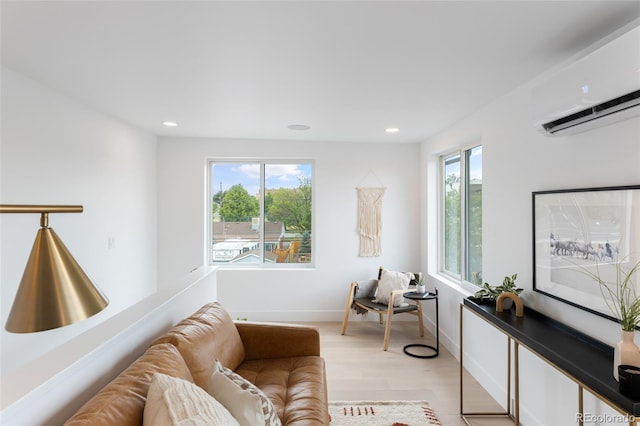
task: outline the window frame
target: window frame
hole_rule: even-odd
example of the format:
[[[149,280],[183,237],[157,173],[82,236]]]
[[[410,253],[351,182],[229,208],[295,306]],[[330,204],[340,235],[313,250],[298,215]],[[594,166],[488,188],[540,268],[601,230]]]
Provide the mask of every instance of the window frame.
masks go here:
[[[208,265],[228,269],[311,269],[315,268],[316,250],[315,238],[316,196],[315,180],[316,168],[315,160],[306,158],[269,158],[253,157],[245,158],[239,157],[217,158],[213,157],[206,160],[206,190],[205,201],[206,205],[205,232],[206,261]],[[259,235],[259,247],[260,261],[253,263],[237,263],[213,262],[213,245],[214,241],[213,228],[213,206],[212,199],[214,195],[213,168],[214,164],[258,164],[260,168],[259,186],[260,184],[259,211],[260,228]],[[264,209],[265,195],[265,168],[269,165],[284,165],[287,164],[310,164],[311,170],[311,261],[302,263],[269,263],[264,261],[265,238],[264,229],[265,213]]]
[[[440,205],[438,209],[439,218],[438,247],[438,267],[439,273],[455,281],[476,287],[481,284],[474,283],[472,278],[468,276],[469,258],[469,249],[468,245],[470,224],[468,209],[471,183],[469,169],[469,159],[474,149],[483,147],[479,140],[475,142],[444,153],[439,156],[439,173],[438,177],[439,199]],[[460,244],[458,248],[459,258],[459,274],[446,269],[446,187],[446,179],[445,170],[448,161],[455,157],[459,157],[460,178],[459,182],[460,192],[460,207],[459,216],[460,220],[459,233]]]
[[[462,209],[463,200],[462,193],[463,166],[462,159],[463,154],[461,150],[457,150],[446,153],[440,156],[440,171],[439,175],[440,205],[439,212],[440,216],[439,249],[439,272],[452,279],[462,281],[462,273],[456,273],[447,269],[446,263],[447,253],[447,249],[446,244],[447,240],[446,227],[447,216],[446,211],[446,198],[447,194],[446,187],[446,181],[447,177],[445,172],[448,164],[456,157],[458,158],[460,173],[459,188],[460,186],[460,207],[459,216],[460,224],[463,224]],[[459,261],[458,268],[462,268],[462,252],[460,252],[462,245],[458,246],[459,256]],[[461,228],[458,228],[460,245],[464,236]]]

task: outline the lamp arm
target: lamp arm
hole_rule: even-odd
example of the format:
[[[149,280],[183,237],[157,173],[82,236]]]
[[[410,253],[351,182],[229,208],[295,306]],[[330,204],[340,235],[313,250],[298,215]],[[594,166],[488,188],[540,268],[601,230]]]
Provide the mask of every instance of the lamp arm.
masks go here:
[[[28,205],[6,204],[0,204],[0,213],[83,213],[83,205]]]

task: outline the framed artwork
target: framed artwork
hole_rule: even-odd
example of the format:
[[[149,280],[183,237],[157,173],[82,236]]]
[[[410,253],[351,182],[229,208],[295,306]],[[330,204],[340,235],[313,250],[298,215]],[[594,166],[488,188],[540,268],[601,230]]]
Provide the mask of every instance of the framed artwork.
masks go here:
[[[596,273],[607,282],[615,282],[618,269],[628,270],[640,260],[640,185],[633,186],[544,191],[532,193],[533,217],[533,255],[534,277],[533,290],[555,299],[606,318],[616,321],[608,307],[609,297],[585,271]],[[635,282],[635,291],[640,294],[640,283]]]

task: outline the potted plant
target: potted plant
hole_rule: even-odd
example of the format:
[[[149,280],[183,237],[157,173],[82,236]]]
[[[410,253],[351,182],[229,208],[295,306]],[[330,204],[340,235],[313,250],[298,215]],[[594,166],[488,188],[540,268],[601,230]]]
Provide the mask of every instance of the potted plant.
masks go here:
[[[505,276],[501,285],[493,286],[486,282],[484,284],[481,289],[477,291],[474,295],[475,298],[480,299],[480,301],[489,302],[495,301],[500,294],[504,292],[509,292],[518,295],[524,290],[516,286],[515,281],[517,278],[517,273],[510,276]],[[502,302],[504,303],[503,308],[510,309],[513,302],[513,299],[507,299]]]
[[[618,381],[618,366],[622,364],[640,367],[640,349],[634,344],[635,330],[640,324],[640,299],[635,289],[633,280],[636,273],[640,271],[640,260],[628,269],[624,269],[622,260],[614,263],[615,271],[615,280],[608,280],[601,275],[599,263],[595,263],[595,273],[581,266],[577,270],[594,280],[598,285],[606,305],[609,310],[621,326],[621,341],[614,346],[614,356],[613,375]]]

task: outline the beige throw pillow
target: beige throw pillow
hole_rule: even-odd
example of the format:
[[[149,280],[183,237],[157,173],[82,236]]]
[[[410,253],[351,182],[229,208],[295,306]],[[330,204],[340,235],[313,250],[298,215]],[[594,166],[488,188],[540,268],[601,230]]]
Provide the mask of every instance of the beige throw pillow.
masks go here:
[[[143,419],[143,426],[173,426],[177,425],[184,426],[206,425],[217,426],[235,426],[239,424],[224,406],[205,391],[196,385],[180,378],[176,378],[159,373],[155,373],[149,388],[145,405]]]
[[[405,273],[383,269],[381,275],[378,285],[374,302],[389,305],[389,296],[392,290],[408,290],[410,280],[413,275],[412,273]],[[408,305],[403,297],[399,296],[394,298],[394,306],[396,307]]]
[[[208,391],[216,400],[220,401],[239,422],[243,426],[282,426],[276,410],[271,401],[260,389],[250,382],[222,365],[217,359],[214,369],[214,371],[209,380]]]

